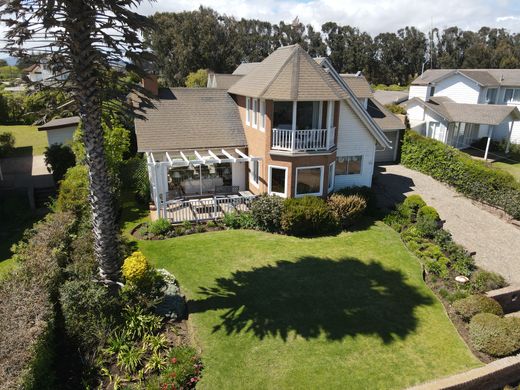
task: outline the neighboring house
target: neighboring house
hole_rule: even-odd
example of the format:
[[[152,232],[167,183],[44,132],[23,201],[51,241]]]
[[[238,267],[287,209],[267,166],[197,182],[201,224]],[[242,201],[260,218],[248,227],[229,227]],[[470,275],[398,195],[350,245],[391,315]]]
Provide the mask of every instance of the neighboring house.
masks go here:
[[[297,197],[307,195],[325,196],[333,190],[351,186],[371,186],[376,149],[391,148],[390,142],[375,119],[367,112],[369,96],[358,98],[347,81],[334,70],[327,59],[313,60],[298,44],[279,48],[260,63],[241,64],[235,72],[235,82],[228,88],[233,78],[211,75],[207,84],[215,88],[175,88],[157,89],[154,76],[149,78],[142,84],[160,97],[154,108],[145,108],[144,118],[136,119],[135,124],[139,151],[147,153],[152,196],[161,216],[169,215],[167,210],[180,199],[195,195],[217,194],[225,190],[245,196],[267,193],[287,197]],[[137,105],[143,101],[135,96]]]
[[[399,104],[403,103],[408,100],[409,95],[408,91],[395,91],[379,90],[374,91],[374,98],[379,102],[384,105]]]
[[[484,137],[509,142],[520,143],[520,113],[517,107],[520,103],[520,69],[463,69],[459,70],[445,69],[429,70],[412,82],[409,94],[410,100],[405,103],[409,120],[412,128],[422,134],[461,149],[469,147],[474,141]]]
[[[52,70],[48,65],[46,60],[42,59],[39,63],[34,64],[22,70],[23,73],[25,73],[29,80],[34,83],[58,81],[65,80],[67,76],[64,74],[55,74]]]
[[[46,131],[47,133],[48,145],[50,146],[54,144],[71,144],[73,140],[73,136],[80,122],[80,118],[77,116],[73,116],[73,117],[54,119],[38,127],[38,131]]]

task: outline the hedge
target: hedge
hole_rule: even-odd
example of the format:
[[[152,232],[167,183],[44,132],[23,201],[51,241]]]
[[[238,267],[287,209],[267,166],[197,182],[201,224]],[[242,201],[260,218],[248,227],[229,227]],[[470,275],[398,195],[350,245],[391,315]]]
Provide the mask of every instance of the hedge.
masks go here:
[[[462,299],[458,300],[453,303],[453,306],[456,312],[461,316],[464,321],[470,321],[473,316],[480,313],[489,313],[501,316],[504,314],[502,308],[499,303],[495,300],[489,297],[482,295],[475,294]]]
[[[437,180],[453,186],[457,191],[470,198],[501,209],[516,219],[520,219],[520,185],[513,176],[506,172],[491,168],[482,162],[473,159],[464,153],[433,139],[424,137],[412,131],[408,131],[405,135],[402,147],[401,163],[407,167],[429,175]]]
[[[480,351],[495,357],[502,357],[511,355],[520,351],[520,318],[508,317],[500,317],[496,315],[488,313],[480,313],[473,317],[469,325],[470,340],[475,348]]]

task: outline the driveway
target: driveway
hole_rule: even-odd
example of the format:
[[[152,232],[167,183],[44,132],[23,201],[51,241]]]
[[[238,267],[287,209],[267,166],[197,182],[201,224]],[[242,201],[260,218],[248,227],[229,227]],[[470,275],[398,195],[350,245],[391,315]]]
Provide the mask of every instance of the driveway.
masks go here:
[[[384,207],[392,207],[395,203],[400,202],[407,196],[414,193],[420,194],[428,204],[436,208],[440,215],[441,219],[446,220],[444,227],[452,233],[454,240],[462,245],[470,252],[476,252],[475,259],[477,264],[484,269],[502,274],[511,284],[520,285],[520,229],[517,228],[475,205],[468,199],[428,176],[400,165],[381,165],[375,169],[374,185],[377,191],[379,204]]]

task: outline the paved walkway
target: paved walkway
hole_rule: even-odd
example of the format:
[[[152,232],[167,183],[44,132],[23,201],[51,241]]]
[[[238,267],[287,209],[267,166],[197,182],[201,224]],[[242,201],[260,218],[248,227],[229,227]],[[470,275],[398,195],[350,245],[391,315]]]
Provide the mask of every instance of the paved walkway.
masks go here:
[[[428,176],[400,165],[383,165],[376,168],[377,173],[374,181],[378,194],[380,205],[384,207],[391,207],[397,202],[401,202],[408,195],[415,193],[420,194],[427,203],[436,208],[440,215],[441,219],[446,220],[444,227],[452,233],[454,240],[462,245],[471,252],[476,252],[475,260],[478,265],[487,270],[496,272],[504,276],[510,283],[520,285],[520,229],[517,228],[475,205],[468,199]]]

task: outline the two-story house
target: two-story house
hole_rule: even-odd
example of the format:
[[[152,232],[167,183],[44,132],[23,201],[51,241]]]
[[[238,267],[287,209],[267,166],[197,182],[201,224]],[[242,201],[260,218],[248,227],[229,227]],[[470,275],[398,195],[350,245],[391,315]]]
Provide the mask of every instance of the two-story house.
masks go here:
[[[520,103],[520,69],[437,69],[426,71],[411,84],[409,94],[410,100],[405,104],[412,129],[416,130],[422,134],[461,149],[469,146],[475,141],[484,137],[496,140],[505,140],[509,142],[520,143],[520,114],[516,106]]]
[[[159,97],[154,108],[145,110],[145,118],[135,120],[138,150],[147,153],[152,196],[161,216],[172,215],[168,210],[186,199],[223,196],[233,199],[267,193],[287,197],[297,197],[306,195],[327,196],[331,191],[349,186],[371,186],[376,150],[392,149],[390,141],[367,110],[367,105],[353,93],[352,89],[332,67],[327,59],[314,60],[298,45],[279,48],[263,61],[249,66],[239,76],[222,75],[208,81],[209,88],[158,88],[154,77],[148,78],[143,85]],[[195,212],[210,213],[207,207],[200,206],[200,200],[196,200]]]

